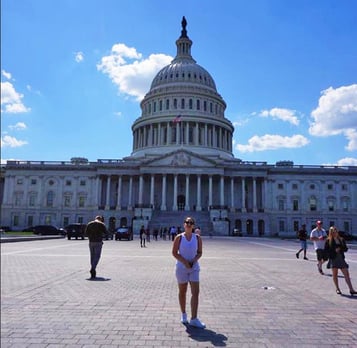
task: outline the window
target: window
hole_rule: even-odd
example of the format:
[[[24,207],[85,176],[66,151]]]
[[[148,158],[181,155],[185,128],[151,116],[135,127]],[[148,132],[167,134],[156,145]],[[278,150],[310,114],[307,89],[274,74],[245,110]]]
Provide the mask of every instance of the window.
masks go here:
[[[278,210],[280,211],[284,211],[284,201],[283,199],[279,199],[278,204]]]
[[[153,112],[156,112],[156,102],[154,102],[153,105]]]
[[[181,100],[181,109],[184,109],[185,107],[185,100],[183,97]]]
[[[31,185],[36,185],[37,181],[36,179],[31,179]]]
[[[328,184],[327,186],[328,190],[333,190],[333,184]]]
[[[45,218],[45,223],[46,225],[50,225],[52,221],[52,220],[50,215],[46,215]]]
[[[315,185],[314,184],[310,184],[310,189],[313,190],[315,189]]]
[[[162,111],[163,103],[162,105],[162,100],[160,100],[159,103],[159,110]]]
[[[196,103],[196,109],[199,110],[200,110],[200,100],[197,100]]]
[[[166,99],[166,110],[170,109],[169,108],[169,99]]]
[[[345,232],[350,232],[350,225],[348,221],[344,221],[343,224],[343,228]]]
[[[79,199],[79,207],[84,207],[85,205],[85,197],[84,196],[80,196]]]
[[[330,211],[334,211],[334,201],[333,200],[329,200],[328,203],[328,210]]]
[[[54,181],[53,180],[49,180],[49,184],[50,186],[54,185]]]
[[[285,222],[284,220],[280,220],[279,223],[279,232],[284,232],[285,230]]]
[[[79,216],[77,220],[79,224],[80,223],[84,223],[83,217],[81,216]]]
[[[22,197],[22,193],[18,193],[20,192],[16,193],[15,194],[15,206],[20,206],[21,204]]]
[[[299,203],[298,199],[294,199],[293,202],[293,209],[294,211],[298,211],[299,209]]]
[[[203,103],[203,107],[204,111],[207,111],[207,101],[204,101]]]
[[[343,200],[342,203],[342,208],[344,212],[350,211],[349,210],[349,201],[347,200]]]
[[[293,190],[297,190],[298,188],[298,184],[292,184],[292,188]]]
[[[27,217],[27,226],[29,226],[29,227],[34,225],[34,220],[32,215],[31,215]]]
[[[175,97],[174,102],[174,109],[177,109],[177,100]]]
[[[311,197],[309,200],[310,211],[316,211],[316,201],[315,197]]]
[[[70,206],[71,198],[69,195],[65,195],[64,198],[64,205],[65,207],[69,207]]]
[[[293,229],[294,231],[298,231],[299,229],[299,221],[294,220],[293,223]]]
[[[67,185],[65,186],[71,186],[72,183],[71,180],[66,180],[65,184]]]
[[[63,226],[67,226],[69,223],[69,217],[64,217],[63,220]]]
[[[13,226],[18,226],[19,224],[19,216],[18,215],[14,215],[13,218]]]
[[[34,194],[30,194],[29,199],[29,206],[33,207],[34,206],[35,206],[36,199],[36,195]]]
[[[193,100],[191,99],[189,99],[189,109],[192,109],[193,107]]]
[[[343,191],[347,191],[348,189],[348,185],[346,184],[342,184],[341,186]]]
[[[284,190],[284,185],[281,183],[278,184],[278,189],[282,190],[283,188]]]
[[[80,180],[80,186],[86,186],[86,181],[84,180]]]
[[[46,206],[49,207],[53,207],[54,197],[54,193],[53,191],[49,191],[47,194]]]
[[[17,179],[17,183],[18,185],[22,185],[23,183],[23,179]]]

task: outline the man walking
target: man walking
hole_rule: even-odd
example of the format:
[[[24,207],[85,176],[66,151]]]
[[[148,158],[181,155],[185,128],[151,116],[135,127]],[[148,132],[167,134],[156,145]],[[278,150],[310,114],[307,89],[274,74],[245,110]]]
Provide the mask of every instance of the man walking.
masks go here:
[[[325,240],[327,237],[326,231],[322,228],[322,223],[319,219],[316,223],[316,228],[312,230],[310,236],[310,240],[313,241],[313,242],[317,257],[317,261],[318,261],[317,265],[319,273],[322,275],[324,274],[322,270],[322,265],[328,258],[324,249],[325,245]]]
[[[307,235],[306,226],[304,223],[301,228],[298,232],[298,237],[300,241],[300,249],[296,254],[296,258],[299,258],[299,255],[303,250],[304,254],[304,260],[308,260],[307,256],[306,258],[307,244]]]
[[[90,256],[91,270],[90,268],[91,279],[96,279],[96,268],[101,256],[102,247],[103,243],[103,237],[107,235],[107,230],[105,225],[103,216],[96,216],[94,221],[89,222],[86,227],[86,235],[88,236],[89,242]]]

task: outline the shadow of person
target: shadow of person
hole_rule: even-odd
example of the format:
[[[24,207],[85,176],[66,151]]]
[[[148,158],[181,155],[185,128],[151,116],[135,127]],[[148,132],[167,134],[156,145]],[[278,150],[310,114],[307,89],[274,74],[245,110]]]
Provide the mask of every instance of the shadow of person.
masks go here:
[[[222,334],[218,334],[215,332],[211,330],[207,329],[202,329],[193,327],[187,324],[186,327],[186,331],[191,339],[201,342],[211,342],[212,345],[216,347],[222,347],[226,346],[226,344],[227,336],[226,336]]]
[[[112,279],[108,278],[100,277],[97,277],[93,278],[88,278],[85,280],[92,281],[109,281]]]

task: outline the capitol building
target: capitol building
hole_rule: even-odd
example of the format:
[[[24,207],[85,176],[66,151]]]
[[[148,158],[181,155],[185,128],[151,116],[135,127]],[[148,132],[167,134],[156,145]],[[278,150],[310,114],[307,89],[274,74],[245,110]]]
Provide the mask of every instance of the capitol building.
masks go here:
[[[309,231],[317,220],[323,220],[324,226],[336,225],[339,229],[357,235],[357,167],[349,166],[296,165],[291,161],[281,161],[274,164],[246,161],[233,157],[232,144],[234,128],[230,120],[225,117],[226,104],[209,72],[197,63],[191,55],[192,42],[187,34],[185,17],[183,18],[180,38],[176,39],[177,53],[173,61],[156,74],[147,93],[141,103],[141,114],[132,125],[132,153],[127,157],[120,159],[102,159],[92,162],[84,158],[75,157],[67,161],[32,161],[10,160],[1,167],[0,186],[1,218],[0,225],[16,230],[39,224],[49,224],[61,227],[74,222],[86,223],[99,214],[104,216],[107,226],[112,229],[122,226],[131,226],[136,234],[142,224],[151,229],[182,225],[185,216],[191,215],[201,228],[203,236],[209,234],[226,236],[238,233],[244,236],[296,236],[296,230],[304,223]]]

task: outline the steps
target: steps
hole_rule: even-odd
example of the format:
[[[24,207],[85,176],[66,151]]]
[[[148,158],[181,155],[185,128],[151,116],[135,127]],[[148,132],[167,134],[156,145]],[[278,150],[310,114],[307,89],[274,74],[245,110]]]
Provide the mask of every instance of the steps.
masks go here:
[[[213,232],[213,227],[209,216],[209,212],[205,211],[154,211],[151,220],[149,223],[150,232],[151,231],[162,228],[174,226],[183,228],[184,219],[188,216],[192,217],[196,221],[195,227],[200,227],[202,235],[208,235]]]

